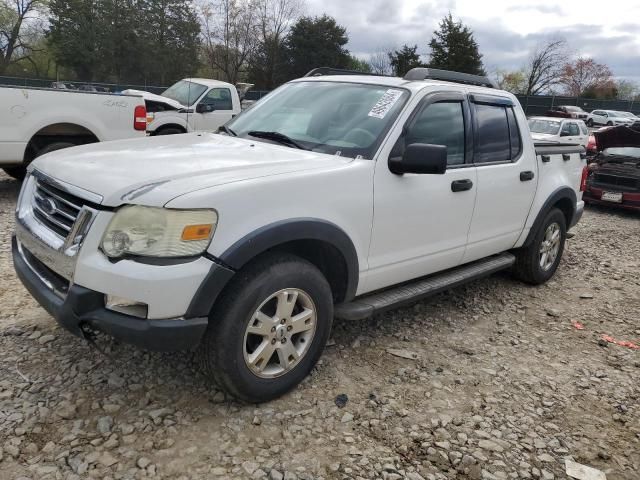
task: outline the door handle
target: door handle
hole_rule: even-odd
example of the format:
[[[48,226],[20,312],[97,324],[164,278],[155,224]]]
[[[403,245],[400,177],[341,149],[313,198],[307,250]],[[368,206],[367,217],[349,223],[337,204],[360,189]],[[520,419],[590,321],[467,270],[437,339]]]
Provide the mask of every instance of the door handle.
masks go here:
[[[524,182],[525,181],[529,181],[533,179],[535,175],[533,171],[523,171],[521,172],[520,173],[520,181]]]
[[[469,179],[465,179],[461,180],[456,180],[451,183],[451,188],[452,192],[458,192],[471,190],[473,186],[473,182]]]

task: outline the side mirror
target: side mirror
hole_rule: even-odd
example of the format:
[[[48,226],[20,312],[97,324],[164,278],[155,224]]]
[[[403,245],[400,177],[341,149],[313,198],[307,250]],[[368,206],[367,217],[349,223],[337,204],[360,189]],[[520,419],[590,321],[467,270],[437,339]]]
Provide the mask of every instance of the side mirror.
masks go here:
[[[427,174],[445,174],[447,167],[447,147],[443,145],[436,145],[415,143],[407,146],[402,157],[391,157],[388,162],[389,168],[392,173],[399,175],[406,173]]]
[[[209,113],[215,110],[215,106],[208,104],[198,104],[196,107],[196,112],[199,113]]]

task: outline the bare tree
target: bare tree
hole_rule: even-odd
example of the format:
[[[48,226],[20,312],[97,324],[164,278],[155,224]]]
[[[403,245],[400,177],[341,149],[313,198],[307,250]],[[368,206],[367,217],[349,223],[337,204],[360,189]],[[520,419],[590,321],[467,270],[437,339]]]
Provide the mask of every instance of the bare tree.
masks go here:
[[[264,88],[271,89],[278,85],[283,76],[283,69],[285,61],[284,54],[284,43],[290,27],[302,14],[304,10],[304,0],[256,0],[259,33],[258,46],[254,56],[251,60],[252,77]]]
[[[236,84],[240,79],[240,75],[255,47],[258,39],[257,33],[258,31],[256,9],[254,4],[247,0],[222,0],[215,2],[205,2],[200,7],[200,12],[202,19],[202,27],[203,41],[206,59],[211,68],[220,72],[226,81]]]
[[[565,40],[561,39],[551,39],[537,46],[531,55],[525,68],[526,82],[526,87],[523,92],[527,95],[536,95],[550,90],[554,85],[558,84],[562,74],[562,70],[567,60],[567,45]]]
[[[386,49],[382,49],[372,54],[369,58],[368,63],[371,69],[371,72],[378,75],[388,75],[392,73],[392,67],[390,61],[390,56],[393,51],[390,47]]]
[[[36,40],[36,30],[38,26],[37,12],[44,7],[44,0],[0,0],[0,74],[4,73],[11,64],[19,61],[28,59],[30,54],[33,50],[33,45]]]

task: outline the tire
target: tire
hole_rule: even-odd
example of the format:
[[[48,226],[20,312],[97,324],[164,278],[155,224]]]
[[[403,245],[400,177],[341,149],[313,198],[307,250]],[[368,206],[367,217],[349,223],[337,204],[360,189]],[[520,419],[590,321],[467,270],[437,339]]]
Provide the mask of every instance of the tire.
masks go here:
[[[47,145],[38,151],[32,160],[47,153],[66,148],[72,147],[78,145],[71,142],[56,142]],[[8,167],[2,168],[6,173],[12,177],[19,180],[23,180],[26,175],[26,170],[28,163],[18,166],[12,167]]]
[[[594,122],[593,119],[588,119],[586,123],[588,127],[592,127],[591,128],[594,126]]]
[[[229,394],[243,401],[254,403],[269,401],[282,395],[294,388],[307,376],[320,357],[329,337],[333,316],[333,302],[331,289],[325,277],[315,266],[303,259],[289,254],[268,254],[253,262],[236,274],[211,312],[207,329],[197,353],[198,358],[206,376]],[[283,320],[279,321],[278,305],[282,305]],[[294,325],[305,331],[293,332]],[[299,357],[293,361],[292,348]],[[298,322],[292,322],[297,316]]]
[[[567,233],[565,216],[559,209],[553,208],[548,212],[529,246],[519,249],[516,253],[516,262],[514,268],[514,273],[516,277],[525,282],[534,285],[544,284],[555,274],[563,254]],[[553,236],[556,231],[558,235],[557,242],[550,242],[549,233]],[[543,262],[543,245],[548,253]],[[553,260],[548,256],[554,253]]]
[[[170,135],[181,134],[185,133],[184,130],[180,129],[181,128],[167,127],[169,128],[164,128],[158,131],[156,135]]]
[[[613,126],[613,122],[610,121],[605,125],[609,126]]]
[[[22,165],[18,166],[10,167],[3,167],[2,170],[8,175],[17,180],[21,181],[25,178],[26,174],[26,167]]]

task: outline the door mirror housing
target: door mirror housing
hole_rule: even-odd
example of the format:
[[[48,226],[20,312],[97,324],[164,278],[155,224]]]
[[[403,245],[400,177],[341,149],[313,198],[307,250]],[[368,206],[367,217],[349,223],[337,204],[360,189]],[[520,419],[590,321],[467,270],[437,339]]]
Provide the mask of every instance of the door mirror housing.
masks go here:
[[[441,175],[445,173],[447,168],[447,147],[443,145],[439,145],[415,143],[407,146],[402,157],[391,157],[388,162],[389,168],[392,173],[399,175],[406,173],[425,174],[437,174]]]
[[[212,105],[208,104],[198,104],[196,107],[196,112],[199,113],[209,113],[214,111],[215,109],[216,108]]]

